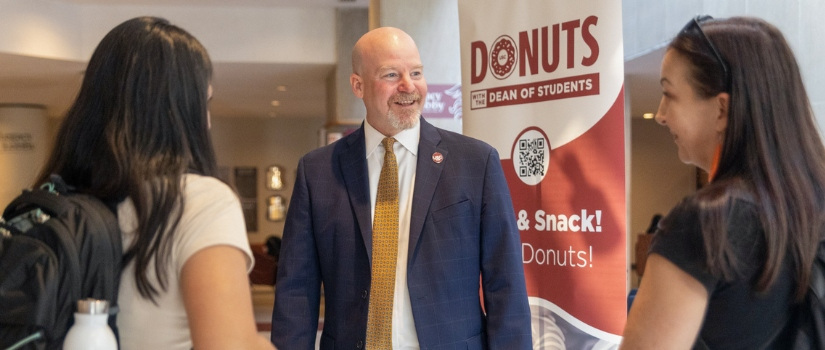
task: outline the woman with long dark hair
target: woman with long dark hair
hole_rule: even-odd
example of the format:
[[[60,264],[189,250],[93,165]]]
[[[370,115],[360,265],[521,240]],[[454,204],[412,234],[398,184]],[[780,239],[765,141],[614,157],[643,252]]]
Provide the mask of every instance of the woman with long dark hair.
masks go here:
[[[121,349],[185,349],[272,348],[271,344],[256,333],[247,273],[253,263],[238,199],[230,188],[215,178],[216,161],[209,133],[208,101],[211,96],[211,63],[205,48],[189,33],[161,18],[139,16],[113,28],[101,41],[90,59],[80,91],[61,126],[54,149],[39,179],[39,183],[48,182],[50,174],[58,174],[78,191],[94,195],[117,206],[118,221],[123,232],[125,255],[118,300],[120,311],[117,317]]]
[[[692,19],[669,45],[662,64],[661,79],[663,95],[656,118],[674,137],[680,160],[709,172],[710,183],[694,195],[687,197],[661,221],[648,258],[644,277],[629,316],[622,347],[629,349],[788,349],[796,306],[805,294],[817,248],[822,239],[825,220],[825,152],[796,60],[781,31],[761,19],[743,17],[715,20],[706,16]]]

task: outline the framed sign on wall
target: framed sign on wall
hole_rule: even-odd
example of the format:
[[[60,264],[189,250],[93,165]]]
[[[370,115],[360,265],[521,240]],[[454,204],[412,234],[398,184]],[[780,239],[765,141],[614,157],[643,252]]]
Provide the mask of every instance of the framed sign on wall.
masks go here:
[[[241,204],[246,226],[248,232],[258,232],[257,203],[257,169],[254,167],[235,167],[234,171],[235,185]]]

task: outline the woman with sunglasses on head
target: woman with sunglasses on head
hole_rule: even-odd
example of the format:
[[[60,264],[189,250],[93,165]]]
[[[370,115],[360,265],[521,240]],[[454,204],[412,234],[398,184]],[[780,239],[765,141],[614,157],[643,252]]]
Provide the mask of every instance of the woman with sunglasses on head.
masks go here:
[[[645,275],[632,306],[624,333],[622,349],[789,349],[796,307],[806,292],[813,260],[821,240],[825,218],[825,152],[794,55],[778,29],[760,19],[743,17],[715,20],[705,16],[690,21],[668,46],[661,68],[662,99],[655,119],[670,130],[678,149],[679,159],[709,172],[710,183],[695,194],[684,199],[660,223],[646,264]]]

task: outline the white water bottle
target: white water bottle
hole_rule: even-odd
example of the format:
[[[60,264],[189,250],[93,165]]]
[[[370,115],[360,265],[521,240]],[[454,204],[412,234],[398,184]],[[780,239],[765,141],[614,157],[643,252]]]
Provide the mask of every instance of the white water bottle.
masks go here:
[[[116,339],[112,330],[108,325],[108,301],[89,298],[77,301],[77,311],[74,315],[74,323],[67,334],[63,346],[63,350],[117,350],[118,348]]]

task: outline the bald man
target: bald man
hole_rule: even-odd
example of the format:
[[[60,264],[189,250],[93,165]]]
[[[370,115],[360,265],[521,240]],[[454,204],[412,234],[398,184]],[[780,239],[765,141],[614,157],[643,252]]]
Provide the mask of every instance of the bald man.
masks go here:
[[[482,141],[436,128],[420,117],[428,91],[417,46],[411,37],[397,28],[385,27],[372,30],[359,39],[352,52],[353,73],[350,78],[352,91],[366,106],[366,120],[359,129],[335,143],[310,152],[301,159],[284,230],[272,323],[272,342],[280,349],[315,349],[320,304],[323,287],[324,315],[319,349],[531,349],[530,315],[521,260],[520,241],[510,195],[496,150]],[[379,180],[385,161],[386,147],[391,147],[397,167],[397,214],[393,214],[391,249],[386,249],[385,230],[374,225]],[[390,267],[379,273],[379,268],[388,266],[384,257],[387,250],[392,251]],[[376,289],[385,283],[391,291],[387,298]],[[382,309],[388,311],[387,319],[376,316]],[[386,282],[386,270],[393,271]]]

